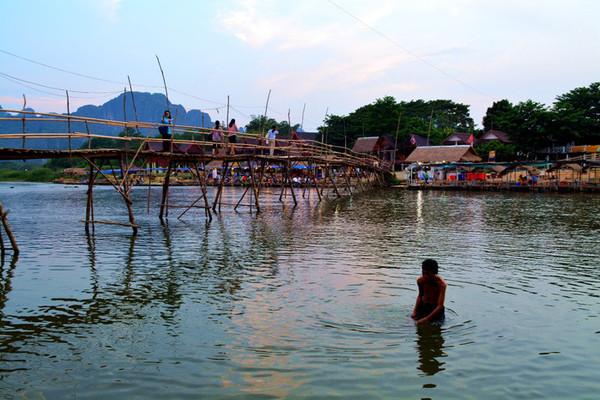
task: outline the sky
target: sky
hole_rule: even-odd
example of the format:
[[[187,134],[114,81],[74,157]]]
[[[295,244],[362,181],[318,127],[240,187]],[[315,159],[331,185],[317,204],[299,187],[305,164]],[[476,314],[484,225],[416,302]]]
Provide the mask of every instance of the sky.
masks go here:
[[[600,80],[600,2],[593,0],[506,0],[502,1],[470,0],[366,0],[254,0],[168,0],[34,0],[24,1],[0,0],[0,105],[6,109],[22,109],[24,93],[29,107],[41,112],[67,112],[64,89],[69,89],[71,110],[85,104],[101,104],[122,92],[130,76],[135,91],[164,92],[157,54],[163,67],[171,102],[208,112],[213,119],[226,120],[227,95],[230,100],[230,117],[237,118],[239,127],[264,112],[267,95],[271,91],[267,116],[286,121],[289,113],[292,124],[301,122],[304,107],[303,130],[312,131],[322,124],[326,114],[345,115],[384,96],[394,96],[398,101],[446,99],[469,105],[476,124],[481,126],[482,117],[495,100],[507,99],[514,103],[530,99],[549,105],[561,94]]]

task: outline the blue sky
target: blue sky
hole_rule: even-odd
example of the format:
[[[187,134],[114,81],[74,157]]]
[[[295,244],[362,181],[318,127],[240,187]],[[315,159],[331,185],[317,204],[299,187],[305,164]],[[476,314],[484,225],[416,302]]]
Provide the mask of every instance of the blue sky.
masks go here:
[[[262,114],[269,88],[272,92],[268,116],[284,121],[290,108],[292,123],[300,123],[302,108],[306,102],[305,129],[310,131],[321,124],[327,109],[331,114],[345,114],[388,94],[400,100],[444,98],[471,105],[471,114],[479,125],[487,107],[504,97],[514,102],[530,99],[551,105],[556,95],[599,80],[600,57],[600,2],[589,0],[477,1],[473,0],[367,1],[328,0],[282,1],[240,1],[66,0],[17,2],[0,0],[0,50],[56,67],[109,81],[100,81],[53,70],[0,52],[0,73],[49,86],[93,93],[71,93],[72,108],[85,104],[101,104],[123,90],[129,74],[135,90],[162,92],[162,82],[155,55],[159,55],[165,72],[171,101],[206,111],[215,119],[225,120],[225,101],[229,94],[232,106],[230,114],[244,124],[251,115]],[[30,106],[39,111],[66,112],[66,102],[62,91],[7,80],[0,75],[0,105],[5,108],[21,108],[24,93]]]

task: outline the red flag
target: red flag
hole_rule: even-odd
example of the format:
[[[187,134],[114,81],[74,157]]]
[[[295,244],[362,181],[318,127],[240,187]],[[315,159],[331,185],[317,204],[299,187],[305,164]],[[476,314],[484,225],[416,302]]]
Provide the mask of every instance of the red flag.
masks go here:
[[[472,145],[474,141],[474,137],[473,133],[471,133],[467,140],[467,144],[468,144]]]

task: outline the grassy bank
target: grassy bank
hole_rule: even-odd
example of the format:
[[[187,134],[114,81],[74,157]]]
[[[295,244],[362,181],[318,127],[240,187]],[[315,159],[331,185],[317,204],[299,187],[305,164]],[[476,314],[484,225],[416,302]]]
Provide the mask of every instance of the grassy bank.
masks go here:
[[[43,167],[34,167],[30,169],[17,170],[5,169],[0,170],[0,181],[9,182],[14,182],[18,181],[25,182],[51,182],[62,175],[59,171]]]

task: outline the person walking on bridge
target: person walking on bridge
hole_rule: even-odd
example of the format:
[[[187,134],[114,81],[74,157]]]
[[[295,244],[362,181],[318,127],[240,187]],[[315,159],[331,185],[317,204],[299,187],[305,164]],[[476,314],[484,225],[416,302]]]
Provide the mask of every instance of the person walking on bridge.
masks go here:
[[[267,133],[267,144],[269,144],[270,148],[270,156],[273,156],[274,154],[276,144],[276,140],[277,136],[279,133],[274,124],[269,130]]]
[[[161,122],[162,125],[158,128],[162,139],[163,139],[162,143],[163,151],[166,152],[170,151],[170,143],[166,140],[170,140],[172,136],[172,129],[171,125],[172,123],[172,119],[171,114],[169,110],[165,110],[162,117]]]
[[[230,144],[230,153],[231,155],[235,155],[235,144],[237,141],[237,137],[236,133],[238,132],[238,128],[237,128],[235,119],[231,119],[230,123],[229,123],[227,131],[228,131],[228,140]]]
[[[221,126],[220,121],[216,120],[215,123],[214,128],[211,132],[211,139],[213,143],[213,152],[212,150],[213,155],[217,155],[220,145],[223,141],[223,131],[221,130]]]

